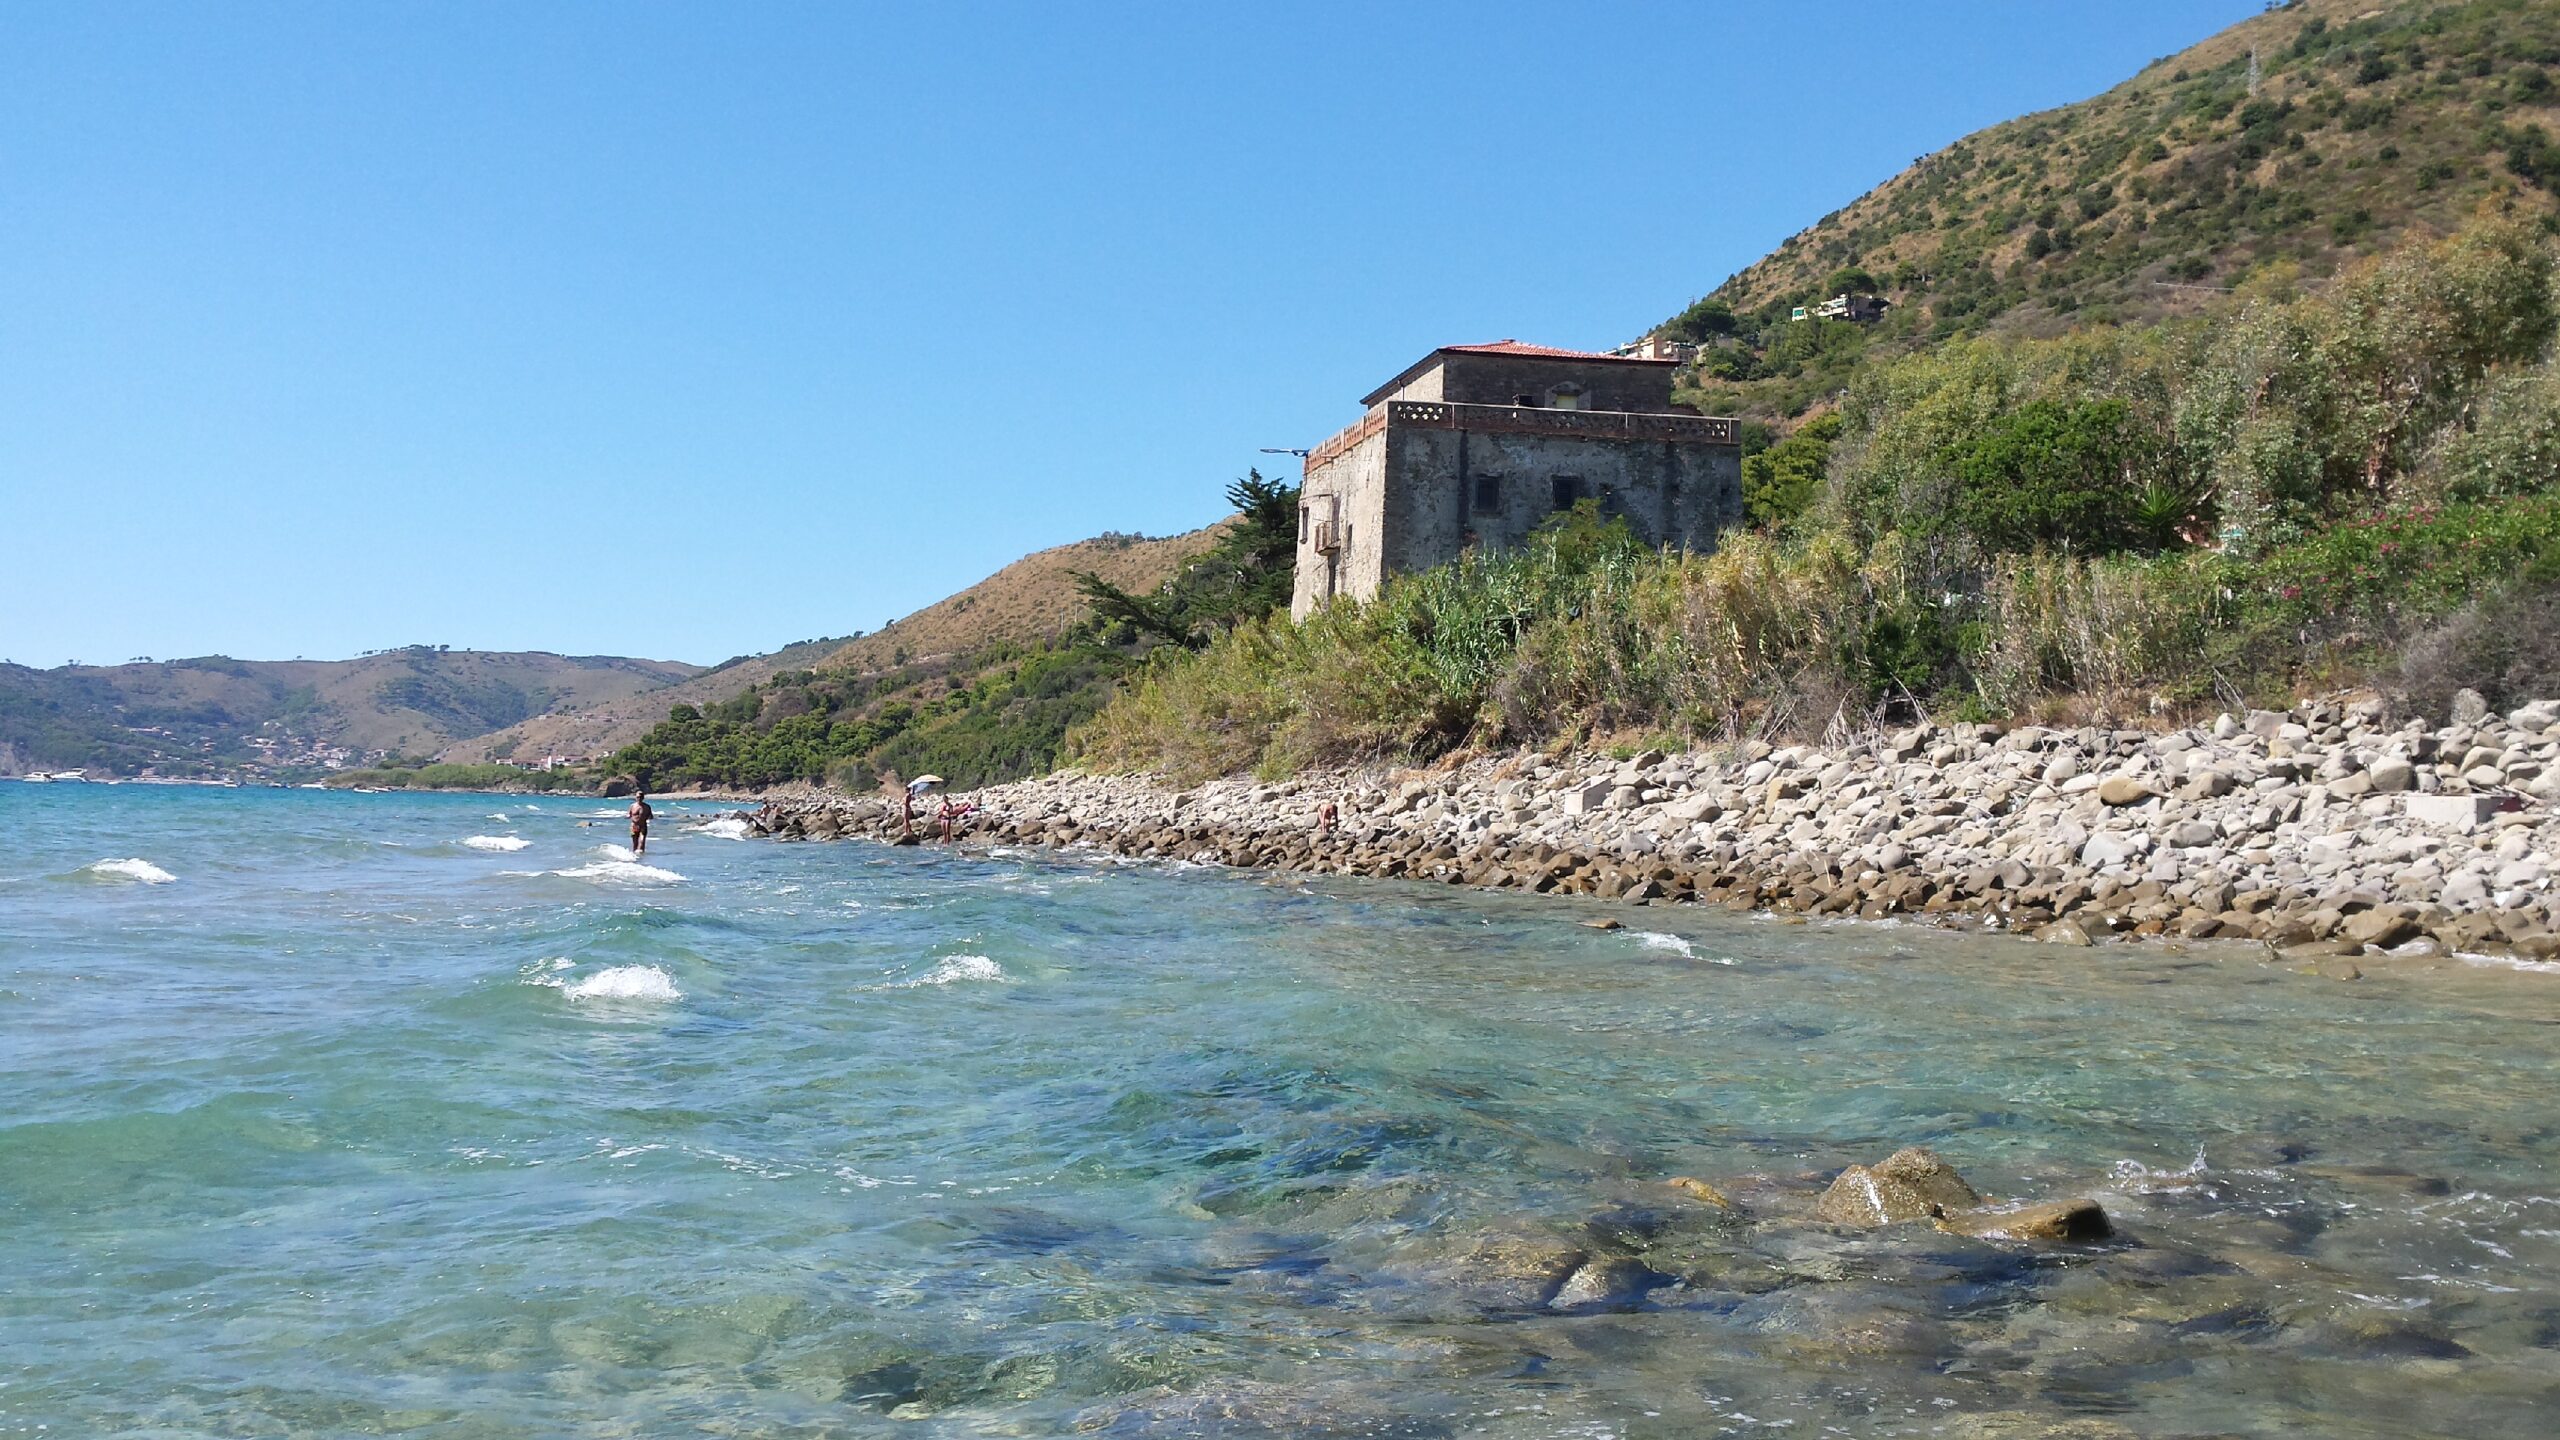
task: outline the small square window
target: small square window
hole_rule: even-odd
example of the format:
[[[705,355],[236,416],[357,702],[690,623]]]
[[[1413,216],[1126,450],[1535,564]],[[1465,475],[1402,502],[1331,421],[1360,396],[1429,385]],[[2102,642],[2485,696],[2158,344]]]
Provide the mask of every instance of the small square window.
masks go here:
[[[1480,513],[1491,513],[1500,510],[1500,476],[1495,474],[1478,474],[1473,477],[1473,509]]]
[[[1556,475],[1551,479],[1553,508],[1557,510],[1569,509],[1584,496],[1582,477],[1571,475]]]

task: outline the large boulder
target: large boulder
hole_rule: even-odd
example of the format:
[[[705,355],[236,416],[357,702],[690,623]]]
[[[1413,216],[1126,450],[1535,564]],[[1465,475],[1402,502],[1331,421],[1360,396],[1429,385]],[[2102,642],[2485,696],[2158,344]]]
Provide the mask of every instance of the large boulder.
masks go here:
[[[2419,935],[2423,928],[2410,906],[2384,905],[2360,912],[2347,918],[2341,928],[2341,937],[2357,945],[2391,948]]]
[[[1950,1208],[1980,1204],[1982,1198],[1946,1160],[1927,1148],[1914,1146],[1898,1150],[1874,1168],[1875,1172],[1913,1187],[1935,1204]]]
[[[2366,773],[2376,791],[2387,793],[2407,792],[2415,785],[2415,767],[2407,758],[2397,755],[2385,755],[2374,761]]]
[[[1817,1214],[1828,1223],[1866,1227],[1936,1218],[1949,1210],[1978,1206],[1983,1198],[1941,1157],[1923,1147],[1906,1147],[1874,1166],[1853,1165],[1842,1171],[1817,1204]]]
[[[2118,774],[2105,777],[2097,786],[2098,797],[2102,804],[2112,807],[2129,806],[2153,798],[2157,792],[2138,778],[2129,775]]]
[[[1868,1227],[1934,1218],[1938,1210],[1916,1190],[1860,1164],[1844,1168],[1818,1202],[1817,1215],[1827,1223],[1847,1226]]]

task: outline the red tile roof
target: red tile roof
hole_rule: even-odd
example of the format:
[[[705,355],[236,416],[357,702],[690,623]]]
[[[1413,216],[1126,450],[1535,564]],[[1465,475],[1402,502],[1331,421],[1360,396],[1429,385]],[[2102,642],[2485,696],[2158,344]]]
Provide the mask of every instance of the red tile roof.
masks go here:
[[[1511,355],[1598,361],[1625,360],[1633,358],[1598,352],[1589,352],[1524,343],[1515,339],[1507,338],[1495,342],[1447,345],[1434,352]]]

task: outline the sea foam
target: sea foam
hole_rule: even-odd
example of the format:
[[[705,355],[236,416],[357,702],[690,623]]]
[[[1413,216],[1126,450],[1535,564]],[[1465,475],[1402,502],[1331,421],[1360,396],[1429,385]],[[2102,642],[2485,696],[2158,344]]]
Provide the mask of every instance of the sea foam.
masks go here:
[[[466,838],[462,843],[467,847],[478,850],[500,852],[511,852],[527,848],[530,842],[520,837],[476,835]]]
[[[100,878],[155,884],[171,883],[178,877],[143,858],[123,858],[118,859],[102,859],[82,868],[79,873]]]
[[[1631,937],[1646,949],[1660,951],[1694,959],[1703,958],[1712,963],[1729,966],[1734,963],[1730,958],[1715,956],[1699,957],[1693,943],[1683,937],[1663,932],[1639,932],[1631,932]]]
[[[584,865],[546,872],[557,877],[586,880],[598,883],[625,885],[668,885],[682,882],[686,878],[676,872],[628,859],[604,859]]]
[[[877,990],[888,990],[943,986],[965,982],[987,982],[1010,983],[1011,977],[990,957],[979,955],[956,955],[943,958],[925,973],[906,980],[865,988]]]
[[[733,816],[712,820],[700,826],[700,833],[719,838],[744,841],[750,832],[750,825],[744,820]]]
[[[668,973],[653,965],[624,965],[605,968],[562,987],[562,994],[573,1000],[615,1000],[671,1002],[682,999],[682,993]]]

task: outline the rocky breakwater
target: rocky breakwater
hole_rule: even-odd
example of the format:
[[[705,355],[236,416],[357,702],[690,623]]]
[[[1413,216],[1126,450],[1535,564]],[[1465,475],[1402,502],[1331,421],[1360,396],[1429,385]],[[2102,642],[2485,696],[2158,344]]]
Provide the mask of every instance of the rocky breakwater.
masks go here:
[[[2543,961],[2560,957],[2551,880],[2560,866],[2560,701],[2536,701],[2500,717],[2466,694],[2447,724],[2393,720],[2379,701],[2314,700],[2174,731],[1927,724],[1834,746],[1744,744],[1721,751],[1608,758],[1515,754],[1423,771],[1341,770],[1274,784],[1236,778],[1179,790],[1139,778],[1068,773],[977,791],[966,843],[1100,847],[1124,855],[1748,910],[1987,924],[2074,946],[2117,935],[2249,939],[2346,978],[2358,953],[2477,953]],[[864,837],[907,843],[897,806],[874,798],[775,801],[750,817],[759,832],[785,839]]]

